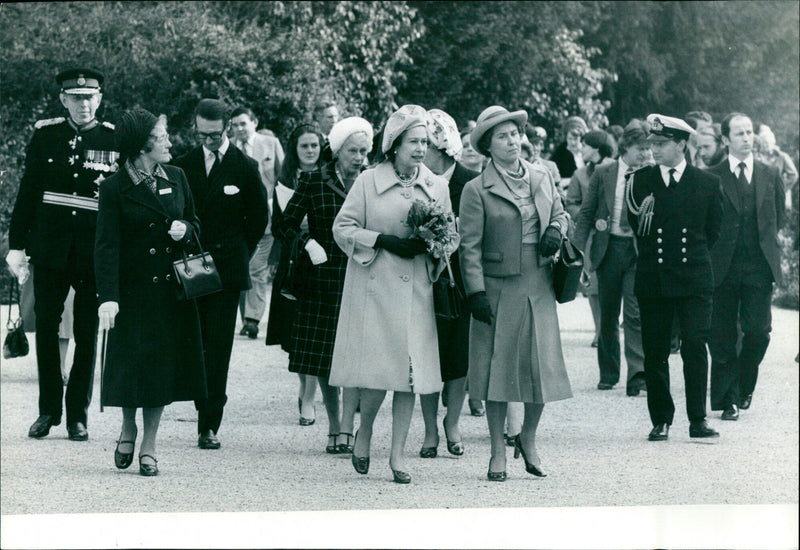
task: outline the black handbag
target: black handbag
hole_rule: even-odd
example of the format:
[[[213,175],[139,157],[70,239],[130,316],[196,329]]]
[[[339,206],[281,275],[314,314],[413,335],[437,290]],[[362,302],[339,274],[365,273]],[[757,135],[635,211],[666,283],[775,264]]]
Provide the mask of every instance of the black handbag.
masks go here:
[[[222,283],[213,258],[210,253],[204,251],[198,237],[195,232],[194,236],[199,248],[200,253],[187,256],[186,251],[182,251],[183,258],[173,262],[173,269],[179,286],[178,297],[182,300],[189,300],[201,297],[222,290]]]
[[[18,316],[15,322],[11,319],[12,309],[12,288],[18,285],[15,278],[13,282],[9,287],[9,297],[8,299],[9,313],[6,326],[8,332],[5,338],[3,348],[3,358],[7,358],[21,357],[27,355],[29,351],[29,345],[24,330],[24,323],[21,316],[19,297],[19,292],[17,296]]]
[[[576,296],[584,266],[584,260],[582,252],[576,247],[565,237],[562,242],[553,270],[553,283],[556,299],[558,303],[565,303],[574,300]]]
[[[278,285],[281,295],[290,300],[294,301],[301,300],[307,297],[308,289],[308,280],[312,269],[312,265],[310,259],[306,253],[304,248],[305,240],[308,235],[307,231],[303,231],[298,233],[292,241],[289,248],[289,259],[288,266],[282,274],[281,280],[276,280],[274,284]]]
[[[453,276],[449,261],[447,261],[447,265],[448,277],[440,277],[433,285],[434,311],[437,319],[445,321],[452,321],[461,317],[464,311],[464,297]]]

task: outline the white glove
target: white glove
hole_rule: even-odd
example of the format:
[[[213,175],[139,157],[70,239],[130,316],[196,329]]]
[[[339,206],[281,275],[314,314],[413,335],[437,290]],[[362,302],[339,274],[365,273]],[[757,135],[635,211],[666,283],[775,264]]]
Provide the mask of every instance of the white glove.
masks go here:
[[[30,271],[28,263],[29,257],[25,254],[24,250],[9,250],[9,251],[6,257],[6,261],[12,274],[17,278],[20,285],[24,284],[30,276]]]
[[[186,224],[178,220],[172,222],[170,229],[169,228],[168,232],[172,239],[176,241],[181,241],[185,237],[187,230]]]
[[[313,265],[319,265],[326,262],[328,258],[326,253],[324,249],[318,242],[313,239],[309,239],[304,247],[308,254],[311,261]]]
[[[119,310],[119,306],[117,302],[111,301],[101,303],[98,309],[99,327],[102,330],[108,330],[114,328],[115,322],[115,318]]]

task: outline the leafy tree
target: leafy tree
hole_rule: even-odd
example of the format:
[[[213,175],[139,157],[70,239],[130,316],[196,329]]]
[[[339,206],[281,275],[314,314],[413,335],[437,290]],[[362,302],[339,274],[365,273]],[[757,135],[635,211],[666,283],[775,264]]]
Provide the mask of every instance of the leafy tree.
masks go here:
[[[569,115],[578,114],[598,125],[605,125],[604,111],[606,107],[596,99],[606,82],[613,77],[609,71],[595,69],[593,61],[600,51],[580,44],[581,24],[592,20],[595,9],[591,3],[504,2],[500,3],[468,2],[409,2],[417,9],[426,29],[424,37],[412,45],[410,52],[414,64],[406,69],[407,81],[400,89],[401,102],[419,103],[427,108],[438,107],[449,113],[461,124],[475,119],[482,109],[493,104],[526,109],[533,120],[551,130]]]

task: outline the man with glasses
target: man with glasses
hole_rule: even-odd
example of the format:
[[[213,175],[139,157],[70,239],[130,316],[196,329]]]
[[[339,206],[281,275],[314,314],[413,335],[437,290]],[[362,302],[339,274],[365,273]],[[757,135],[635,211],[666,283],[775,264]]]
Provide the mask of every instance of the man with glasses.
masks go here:
[[[268,208],[266,192],[261,182],[256,162],[231,143],[227,136],[230,126],[229,108],[217,99],[202,99],[198,105],[195,116],[195,131],[200,145],[175,161],[184,170],[191,189],[200,223],[202,244],[213,257],[223,285],[222,291],[197,299],[202,331],[208,398],[195,403],[198,413],[198,446],[203,449],[217,449],[221,446],[217,434],[220,426],[227,397],[225,392],[240,293],[251,288],[249,261],[263,235],[268,221]]]
[[[77,68],[60,72],[55,78],[61,88],[59,97],[70,116],[38,121],[26,155],[25,169],[9,227],[9,251],[7,261],[13,274],[22,282],[29,276],[28,258],[35,267],[34,290],[36,322],[36,349],[39,389],[39,416],[29,430],[29,437],[40,438],[48,435],[51,427],[60,424],[62,417],[63,382],[60,368],[59,325],[70,286],[74,289],[73,331],[75,343],[74,360],[69,374],[65,402],[68,437],[74,441],[87,441],[87,412],[91,400],[98,324],[93,255],[99,191],[102,180],[117,170],[113,125],[98,121],[95,116],[102,99],[103,74],[90,68]]]

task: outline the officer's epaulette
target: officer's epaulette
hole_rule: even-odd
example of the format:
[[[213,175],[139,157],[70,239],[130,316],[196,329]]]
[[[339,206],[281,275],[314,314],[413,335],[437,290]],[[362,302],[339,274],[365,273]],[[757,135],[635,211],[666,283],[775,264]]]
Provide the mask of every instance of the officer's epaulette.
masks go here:
[[[115,125],[112,123],[105,121],[101,123],[103,124],[102,125],[112,130],[116,129],[115,128]]]
[[[65,117],[55,117],[57,118],[45,119],[37,121],[34,126],[36,130],[48,126],[59,124],[65,121]]]

